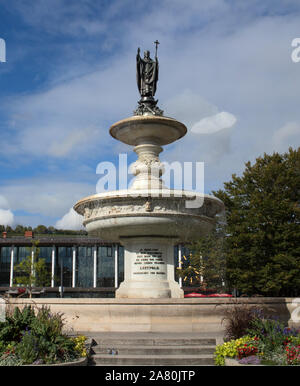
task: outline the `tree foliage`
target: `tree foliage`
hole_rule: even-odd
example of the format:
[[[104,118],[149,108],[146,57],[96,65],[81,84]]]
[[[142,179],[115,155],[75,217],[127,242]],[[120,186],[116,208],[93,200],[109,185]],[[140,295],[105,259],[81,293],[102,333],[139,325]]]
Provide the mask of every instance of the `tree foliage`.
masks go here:
[[[255,164],[247,163],[243,174],[240,178],[234,174],[231,181],[224,184],[224,190],[217,191],[213,194],[222,200],[226,206],[227,235],[225,243],[225,248],[227,260],[227,279],[229,284],[243,293],[276,296],[294,296],[300,293],[300,147],[296,151],[291,148],[283,155],[276,153],[257,158]]]
[[[28,292],[30,297],[32,297],[32,291],[34,287],[40,287],[49,286],[51,282],[51,274],[48,272],[46,264],[45,259],[39,258],[39,253],[38,242],[34,242],[31,248],[28,248],[28,256],[17,265],[14,267],[14,271],[17,275],[14,280],[16,284],[18,284],[27,287]]]
[[[20,235],[24,236],[26,230],[27,231],[33,231],[34,234],[43,235],[87,235],[87,231],[82,229],[82,230],[57,229],[53,226],[49,226],[47,227],[43,225],[39,225],[34,228],[30,227],[32,226],[28,226],[16,225],[14,229],[10,226],[0,225],[0,233],[6,231],[8,236],[13,236],[17,235],[20,236]]]
[[[223,251],[224,235],[224,225],[219,221],[215,230],[209,234],[200,238],[194,243],[188,246],[190,252],[189,256],[184,256],[182,260],[183,264],[182,268],[178,270],[178,275],[182,277],[186,285],[193,286],[198,286],[202,292],[210,289],[217,290],[224,290],[225,280],[225,269],[226,265],[225,256]]]

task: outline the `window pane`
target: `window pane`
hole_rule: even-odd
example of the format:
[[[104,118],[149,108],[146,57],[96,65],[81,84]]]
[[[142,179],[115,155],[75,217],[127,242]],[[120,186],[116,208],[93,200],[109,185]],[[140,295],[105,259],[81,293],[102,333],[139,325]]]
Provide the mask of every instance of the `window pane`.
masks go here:
[[[109,252],[107,247],[101,246],[103,247],[98,247],[97,264],[97,287],[114,287],[115,283],[114,272],[114,258],[108,255]]]
[[[10,278],[10,261],[11,251],[11,247],[2,247],[0,253],[0,286],[9,286]]]
[[[124,280],[124,247],[120,246],[118,246],[118,257],[119,255],[118,262],[118,284],[120,285]]]
[[[31,247],[21,246],[17,247],[14,247],[14,271],[13,275],[14,279],[14,285],[16,285],[16,283],[15,279],[18,277],[28,277],[28,273],[26,272],[19,271],[18,273],[15,269],[15,267],[18,265],[24,260],[28,257],[31,256]]]
[[[82,287],[86,288],[89,287],[93,287],[93,261],[94,263],[93,254],[93,248],[91,247],[78,247],[77,251],[76,262],[76,287]]]
[[[39,251],[39,258],[43,258],[47,264],[51,264],[52,260],[52,247],[38,247]]]
[[[52,247],[39,247],[39,253],[38,258],[40,259],[44,259],[46,264],[47,270],[49,272],[51,272],[52,260]]]
[[[179,265],[179,248],[180,247],[176,246],[174,248],[174,277],[175,281],[178,281],[179,280],[178,271],[177,273],[177,268]]]
[[[61,285],[61,273],[62,273],[63,279],[63,286],[66,287],[71,287],[72,285],[72,247],[58,247],[57,250],[55,267],[56,267],[55,273],[56,285],[59,286]],[[61,272],[61,266],[63,267],[63,271]]]
[[[22,260],[27,259],[25,258],[31,255],[31,248],[29,247],[21,246],[19,247],[15,247],[14,250],[14,265],[18,265]]]

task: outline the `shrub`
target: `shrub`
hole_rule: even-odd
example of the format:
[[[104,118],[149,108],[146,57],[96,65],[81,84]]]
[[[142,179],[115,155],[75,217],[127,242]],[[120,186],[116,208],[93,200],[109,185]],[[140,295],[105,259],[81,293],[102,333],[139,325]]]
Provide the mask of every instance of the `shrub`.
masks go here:
[[[245,343],[242,347],[238,347],[237,350],[238,354],[238,358],[241,359],[250,356],[256,355],[258,352],[258,338],[254,336],[253,341],[252,341]]]
[[[225,357],[234,358],[238,356],[238,349],[242,347],[250,341],[253,339],[249,336],[244,336],[244,337],[237,339],[235,339],[228,341],[221,345],[217,345],[216,347],[214,359],[216,365],[224,365],[225,363]]]
[[[23,361],[14,354],[10,353],[9,354],[5,354],[1,356],[0,361],[0,366],[18,366],[22,365]]]
[[[79,336],[74,338],[73,339],[73,340],[75,344],[75,351],[78,352],[81,357],[83,357],[87,356],[87,351],[85,345],[86,337],[84,336]]]
[[[264,352],[271,351],[276,347],[280,346],[281,347],[288,342],[289,342],[291,337],[297,337],[297,330],[285,327],[284,323],[277,320],[271,319],[259,318],[255,317],[250,323],[250,327],[247,331],[250,335],[259,337],[261,347]]]
[[[26,329],[26,327],[30,326],[35,317],[33,308],[30,306],[25,306],[23,310],[21,311],[16,307],[13,312],[6,315],[6,321],[0,324],[0,341],[8,342],[15,341],[19,341],[22,337],[22,331]]]
[[[241,335],[238,339],[231,339],[227,341],[222,345],[217,345],[215,353],[215,363],[218,365],[224,365],[226,357],[238,359],[240,363],[249,364],[284,365],[300,365],[300,331],[293,328],[286,327],[283,323],[278,320],[264,317],[262,311],[256,307],[250,307],[246,304],[240,305],[235,305],[227,310],[224,319],[227,319],[226,338]]]
[[[46,364],[72,361],[82,356],[86,356],[85,343],[86,338],[83,336],[72,338],[66,335],[63,331],[64,322],[62,313],[51,313],[49,307],[43,307],[35,313],[33,308],[29,306],[20,311],[17,307],[12,313],[8,314],[5,322],[0,323],[0,364],[4,365],[15,361],[19,364],[40,364],[44,363]]]
[[[225,309],[222,324],[225,320],[225,335],[224,340],[228,340],[237,339],[247,334],[248,329],[251,327],[251,322],[258,316],[262,315],[263,310],[257,306],[251,306],[246,303],[238,304],[240,303],[235,303]]]
[[[51,342],[57,336],[63,334],[62,330],[64,325],[62,314],[58,313],[51,313],[49,307],[44,306],[40,309],[39,309],[35,317],[32,321],[31,325],[32,331],[35,335],[44,337]]]
[[[39,352],[38,338],[32,334],[30,330],[26,331],[26,333],[25,331],[21,340],[17,345],[15,351],[17,355],[21,360],[23,364],[30,364],[32,363],[38,358]]]
[[[6,349],[7,346],[6,345],[3,341],[0,341],[0,357]]]
[[[285,351],[286,355],[287,363],[291,365],[300,365],[300,344],[288,343],[286,346]]]

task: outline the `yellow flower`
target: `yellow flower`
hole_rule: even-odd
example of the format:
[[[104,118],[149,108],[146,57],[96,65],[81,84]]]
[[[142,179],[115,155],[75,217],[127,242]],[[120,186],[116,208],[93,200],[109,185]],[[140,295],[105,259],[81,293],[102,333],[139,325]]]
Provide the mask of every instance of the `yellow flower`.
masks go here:
[[[82,336],[78,336],[74,338],[73,339],[73,340],[75,344],[75,351],[77,351],[79,353],[81,357],[85,357],[87,354],[87,352],[85,346],[85,342],[87,338],[85,336],[81,335]]]

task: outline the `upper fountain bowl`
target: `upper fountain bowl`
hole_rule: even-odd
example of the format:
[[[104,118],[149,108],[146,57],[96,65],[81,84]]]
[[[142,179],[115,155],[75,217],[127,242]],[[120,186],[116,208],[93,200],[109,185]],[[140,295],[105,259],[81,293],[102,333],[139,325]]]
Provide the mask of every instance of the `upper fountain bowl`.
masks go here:
[[[134,146],[147,143],[149,142],[158,145],[167,145],[183,137],[187,133],[187,129],[185,125],[178,121],[169,117],[149,115],[143,116],[134,116],[119,121],[111,126],[110,131],[111,136],[120,141],[126,144]]]

